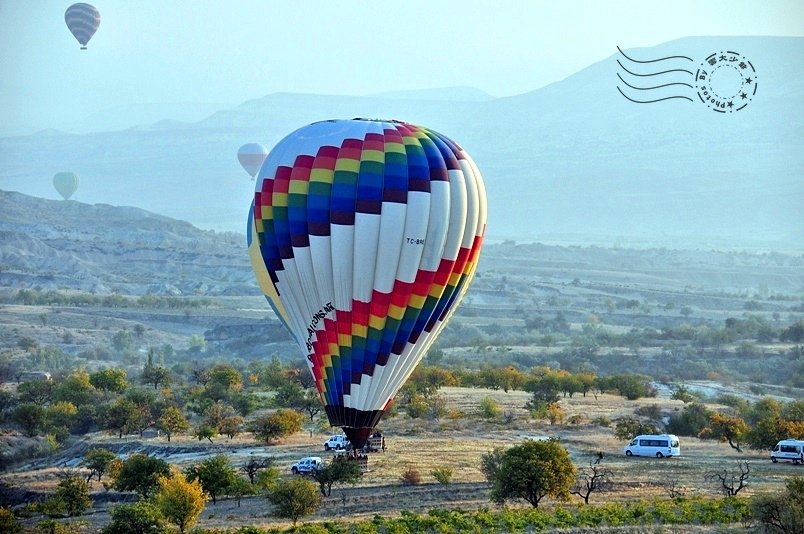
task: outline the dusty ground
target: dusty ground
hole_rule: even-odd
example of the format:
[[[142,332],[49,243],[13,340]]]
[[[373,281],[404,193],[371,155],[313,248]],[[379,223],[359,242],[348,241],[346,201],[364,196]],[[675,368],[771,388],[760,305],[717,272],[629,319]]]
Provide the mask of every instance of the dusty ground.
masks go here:
[[[433,508],[475,509],[494,506],[488,499],[488,487],[479,468],[481,455],[497,446],[510,446],[529,437],[558,437],[567,448],[577,466],[587,466],[599,450],[604,452],[603,466],[610,470],[614,484],[607,493],[593,494],[591,501],[624,500],[655,496],[667,496],[670,484],[687,495],[716,495],[717,485],[704,477],[709,471],[735,468],[739,460],[747,460],[752,468],[748,485],[741,496],[781,488],[786,477],[795,473],[804,474],[804,468],[786,464],[771,464],[766,452],[750,451],[738,453],[725,444],[682,437],[682,457],[673,459],[627,458],[621,452],[625,443],[613,438],[613,429],[591,423],[599,417],[615,418],[631,414],[640,405],[659,404],[665,413],[682,408],[682,402],[663,398],[629,401],[610,395],[565,398],[560,403],[569,417],[579,415],[580,424],[551,425],[531,419],[522,407],[529,397],[526,393],[454,388],[445,388],[441,391],[454,415],[437,421],[411,420],[404,416],[393,417],[381,423],[388,437],[388,451],[370,455],[370,470],[355,487],[336,488],[312,520],[372,518],[375,514],[392,515],[402,510],[425,512]],[[282,472],[288,477],[290,464],[304,455],[327,456],[322,445],[328,434],[307,432],[293,436],[277,446],[266,447],[254,442],[248,434],[230,440],[218,440],[213,444],[186,439],[119,440],[99,433],[83,447],[98,444],[120,447],[129,452],[140,450],[161,456],[169,462],[185,466],[214,454],[226,453],[235,465],[242,465],[250,455],[269,455],[275,457]],[[230,498],[206,506],[200,525],[208,527],[229,527],[237,525],[276,525],[283,524],[270,516],[270,508],[264,497],[248,497],[239,504]],[[52,489],[65,467],[75,466],[79,457],[63,454],[58,457],[61,466],[31,466],[3,477],[5,482],[34,491],[46,492]],[[481,420],[476,414],[478,404],[484,396],[491,396],[515,417],[511,423]],[[98,505],[86,518],[95,527],[107,523],[109,502]],[[422,474],[423,485],[403,486],[399,476],[410,467]],[[429,472],[438,467],[453,468],[452,484],[439,485]],[[93,491],[104,502],[111,496],[96,482]]]

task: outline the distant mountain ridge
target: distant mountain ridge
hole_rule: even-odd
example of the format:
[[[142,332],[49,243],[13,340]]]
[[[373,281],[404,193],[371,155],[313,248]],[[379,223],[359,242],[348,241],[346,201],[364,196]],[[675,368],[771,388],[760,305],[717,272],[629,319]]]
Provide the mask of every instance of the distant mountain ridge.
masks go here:
[[[0,286],[26,288],[53,289],[64,288],[99,293],[186,295],[259,294],[247,256],[243,235],[200,230],[189,223],[154,214],[138,208],[42,199],[0,190]]]
[[[241,232],[254,186],[239,166],[234,155],[241,144],[257,141],[269,147],[304,124],[323,119],[361,117],[393,118],[424,124],[453,138],[471,153],[484,175],[489,201],[489,238],[539,241],[543,236],[574,235],[593,243],[605,235],[627,246],[631,239],[656,245],[685,243],[701,247],[720,246],[804,249],[804,221],[800,208],[804,193],[804,38],[760,37],[690,37],[647,48],[624,50],[630,57],[643,60],[681,54],[694,59],[693,68],[716,50],[735,50],[750,58],[758,71],[758,94],[744,110],[731,115],[716,114],[698,102],[670,101],[653,104],[633,104],[616,92],[619,52],[559,82],[525,94],[487,100],[445,100],[409,98],[417,93],[350,97],[277,93],[216,112],[197,122],[162,121],[144,129],[82,135],[40,135],[0,139],[0,187],[41,196],[54,196],[49,181],[55,171],[72,170],[81,175],[81,186],[75,198],[85,201],[135,205],[207,228]]]
[[[261,295],[249,263],[244,235],[201,230],[188,223],[132,207],[45,199],[0,190],[0,287],[48,290],[65,289],[104,294],[117,293],[125,295],[224,296]],[[800,294],[804,291],[804,255],[773,252],[760,254],[656,248],[641,249],[565,246],[542,244],[517,244],[510,242],[486,244],[481,255],[478,276],[468,297],[483,300],[501,299],[499,280],[500,272],[529,287],[533,279],[570,281],[573,276],[622,283],[623,292],[630,286],[664,287],[678,291],[687,286],[724,291],[759,291],[762,285],[766,291]],[[221,338],[230,334],[220,331]]]

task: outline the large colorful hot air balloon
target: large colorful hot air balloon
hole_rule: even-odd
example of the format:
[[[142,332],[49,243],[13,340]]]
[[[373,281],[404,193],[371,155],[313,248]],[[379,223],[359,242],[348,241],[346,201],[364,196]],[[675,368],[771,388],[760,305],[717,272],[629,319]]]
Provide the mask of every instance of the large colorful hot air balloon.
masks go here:
[[[93,6],[86,3],[76,3],[67,8],[65,12],[65,21],[68,28],[81,45],[81,50],[86,50],[86,45],[98,29],[100,22],[100,12]]]
[[[263,145],[256,143],[249,143],[240,147],[237,154],[238,159],[241,165],[252,178],[254,178],[259,170],[268,154],[268,150]]]
[[[342,427],[355,447],[361,447],[397,393],[436,338],[467,289],[475,271],[486,226],[486,197],[480,172],[468,154],[452,140],[429,129],[397,121],[353,119],[318,122],[302,128],[287,136],[270,152],[258,175],[253,206],[251,259],[262,289],[306,356],[331,425]]]
[[[79,178],[75,173],[69,172],[59,172],[54,175],[53,182],[54,187],[61,196],[66,200],[67,200],[74,194],[78,187],[79,183]]]

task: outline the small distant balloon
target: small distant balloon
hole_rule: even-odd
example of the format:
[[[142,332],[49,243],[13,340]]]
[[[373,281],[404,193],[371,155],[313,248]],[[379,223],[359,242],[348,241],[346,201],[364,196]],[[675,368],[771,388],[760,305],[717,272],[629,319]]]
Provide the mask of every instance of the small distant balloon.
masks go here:
[[[76,39],[82,45],[81,50],[86,50],[86,45],[98,29],[100,22],[100,12],[93,6],[86,3],[76,3],[67,8],[65,12],[65,21],[68,28]]]
[[[256,143],[249,143],[240,147],[237,156],[239,161],[242,166],[251,177],[254,178],[258,172],[268,154],[268,150],[263,145]]]
[[[53,180],[54,187],[61,196],[67,201],[77,190],[79,183],[79,177],[75,173],[69,172],[59,172],[54,175]]]

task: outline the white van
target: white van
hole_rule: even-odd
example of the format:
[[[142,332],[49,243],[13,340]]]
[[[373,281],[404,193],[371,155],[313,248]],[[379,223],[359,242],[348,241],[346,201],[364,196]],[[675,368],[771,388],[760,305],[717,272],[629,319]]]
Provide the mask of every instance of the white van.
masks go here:
[[[662,435],[642,435],[636,436],[624,449],[625,456],[650,456],[658,458],[676,456],[680,456],[680,445],[677,436],[668,434]]]
[[[795,464],[804,463],[804,440],[785,439],[778,442],[770,453],[771,460],[775,463],[781,460],[787,460],[791,461]]]

